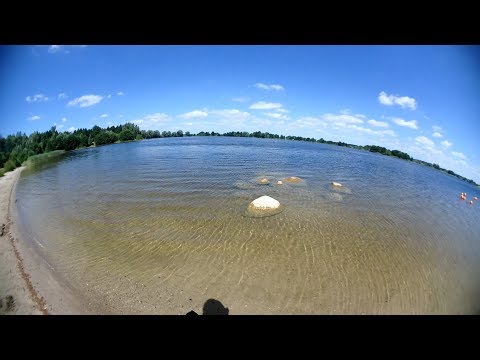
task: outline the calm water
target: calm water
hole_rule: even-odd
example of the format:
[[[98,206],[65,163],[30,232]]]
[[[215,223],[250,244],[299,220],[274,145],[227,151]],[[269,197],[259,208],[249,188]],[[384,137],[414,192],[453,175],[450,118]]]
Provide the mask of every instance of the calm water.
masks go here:
[[[137,314],[144,313],[184,314],[193,309],[200,313],[204,302],[211,297],[219,300],[234,314],[382,314],[479,313],[480,306],[480,202],[471,206],[459,200],[459,192],[467,192],[469,199],[480,194],[479,189],[435,170],[398,159],[340,147],[300,142],[261,139],[195,137],[158,139],[81,150],[66,154],[60,161],[23,172],[17,191],[17,210],[25,236],[61,278],[79,291],[94,311]],[[244,215],[250,201],[267,194],[286,206],[283,212],[272,217],[254,218]],[[305,180],[299,184],[273,185],[276,180],[295,175]],[[330,181],[341,182],[348,188],[340,192],[330,188]],[[262,176],[270,177],[272,185],[259,185],[255,182]]]

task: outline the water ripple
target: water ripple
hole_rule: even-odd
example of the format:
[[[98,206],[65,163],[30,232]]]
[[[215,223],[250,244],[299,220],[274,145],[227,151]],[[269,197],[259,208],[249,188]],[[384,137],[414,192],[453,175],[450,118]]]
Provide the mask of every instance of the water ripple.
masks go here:
[[[25,234],[65,280],[85,294],[87,302],[108,305],[114,312],[135,314],[160,313],[183,314],[193,308],[200,310],[205,300],[211,297],[219,299],[235,314],[247,313],[288,314],[402,314],[471,313],[478,310],[480,257],[478,206],[470,207],[458,200],[458,193],[465,191],[471,196],[479,195],[477,189],[456,179],[413,163],[366,152],[317,144],[263,139],[196,138],[158,139],[76,151],[68,154],[57,163],[25,172],[19,181],[17,207]],[[243,215],[250,201],[262,195],[272,196],[286,206],[281,214],[265,218],[250,218]],[[295,175],[305,180],[300,184],[274,185],[276,181]],[[258,185],[256,179],[265,176],[271,180],[271,185]],[[332,189],[331,180],[344,184],[345,190]]]

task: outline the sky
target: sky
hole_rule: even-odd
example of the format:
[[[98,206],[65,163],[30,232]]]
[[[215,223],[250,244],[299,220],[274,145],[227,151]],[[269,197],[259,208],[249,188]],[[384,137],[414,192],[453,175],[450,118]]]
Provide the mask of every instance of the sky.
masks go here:
[[[58,131],[72,131],[78,128],[105,127],[132,121],[145,130],[175,131],[180,129],[194,133],[201,131],[259,131],[345,142],[360,145],[377,145],[406,152],[415,158],[434,163],[480,183],[480,46],[362,45],[358,46],[334,45],[177,46],[46,45],[20,46],[0,46],[0,135],[5,136],[18,132],[46,131],[55,125]]]

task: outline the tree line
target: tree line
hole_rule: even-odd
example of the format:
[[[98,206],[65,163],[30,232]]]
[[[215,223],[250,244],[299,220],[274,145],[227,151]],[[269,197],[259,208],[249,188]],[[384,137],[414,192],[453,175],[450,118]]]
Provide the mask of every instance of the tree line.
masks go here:
[[[54,125],[50,130],[43,132],[33,132],[29,137],[24,133],[18,132],[14,135],[9,135],[4,139],[0,134],[0,177],[5,172],[10,171],[19,166],[31,156],[50,152],[56,150],[71,150],[122,142],[145,139],[190,136],[216,136],[239,137],[248,137],[313,142],[352,148],[395,157],[434,168],[465,181],[478,186],[474,181],[457,174],[453,171],[442,168],[438,165],[415,159],[408,154],[399,150],[391,150],[384,147],[373,145],[360,146],[343,142],[337,142],[307,137],[281,135],[258,131],[250,133],[245,131],[232,131],[224,133],[202,131],[196,134],[192,134],[187,130],[184,134],[182,130],[175,131],[141,130],[136,124],[128,123],[121,125],[102,128],[96,125],[89,129],[83,128],[70,132],[58,132]]]

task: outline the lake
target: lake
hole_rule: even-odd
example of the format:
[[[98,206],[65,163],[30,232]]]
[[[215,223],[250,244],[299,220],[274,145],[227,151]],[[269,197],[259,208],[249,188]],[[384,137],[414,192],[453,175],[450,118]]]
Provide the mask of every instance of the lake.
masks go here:
[[[184,314],[193,309],[199,313],[206,299],[216,298],[234,314],[467,314],[480,312],[480,202],[472,205],[458,199],[461,192],[467,192],[469,199],[480,194],[480,189],[434,169],[396,158],[332,145],[271,139],[213,137],[185,137],[146,140],[67,152],[60,160],[24,170],[17,186],[17,215],[23,236],[54,270],[56,276],[77,291],[93,311],[126,314]],[[271,217],[250,217],[244,212],[251,201],[263,195],[271,196],[284,205],[284,211]],[[276,185],[276,181],[290,176],[300,177],[303,181],[297,184]],[[335,190],[330,186],[331,181],[341,182],[346,188]],[[272,181],[267,186],[256,182],[262,176]]]

